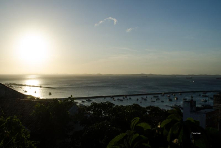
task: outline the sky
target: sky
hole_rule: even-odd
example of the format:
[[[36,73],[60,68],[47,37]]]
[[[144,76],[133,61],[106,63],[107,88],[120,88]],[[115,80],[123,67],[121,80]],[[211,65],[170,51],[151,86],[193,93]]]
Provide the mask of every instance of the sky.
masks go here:
[[[138,74],[142,73],[151,74],[221,74],[221,1],[217,0],[209,1],[199,0],[128,0],[46,0],[8,1],[0,0],[0,74],[103,74]]]

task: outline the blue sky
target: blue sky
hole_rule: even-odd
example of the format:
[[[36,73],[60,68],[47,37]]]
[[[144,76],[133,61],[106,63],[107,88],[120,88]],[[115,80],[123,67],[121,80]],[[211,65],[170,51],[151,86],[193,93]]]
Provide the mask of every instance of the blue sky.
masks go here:
[[[217,0],[211,1],[197,0],[193,1],[187,0],[145,0],[135,1],[117,0],[105,1],[101,0],[51,1],[36,1],[0,1],[0,15],[2,16],[0,20],[0,47],[1,53],[0,58],[1,74],[11,74],[22,73],[44,74],[64,73],[71,74],[89,73],[118,74],[148,73],[163,74],[221,74],[221,8],[221,2]],[[17,46],[18,41],[26,31],[43,34],[41,39],[46,38],[50,45],[46,52],[39,53],[33,51],[34,55],[24,55],[32,57],[25,60]],[[46,59],[41,61],[41,59],[36,60],[35,55],[40,55],[45,54]],[[36,62],[28,61],[35,58]],[[30,47],[30,51],[35,49]]]

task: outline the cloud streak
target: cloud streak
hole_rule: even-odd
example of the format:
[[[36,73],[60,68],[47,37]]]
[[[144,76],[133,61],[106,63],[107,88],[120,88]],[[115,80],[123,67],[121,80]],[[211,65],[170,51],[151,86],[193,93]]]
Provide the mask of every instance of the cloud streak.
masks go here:
[[[126,29],[127,34],[128,33],[132,31],[133,30],[137,29],[137,27],[133,28],[130,28]]]
[[[116,20],[118,19],[111,17],[107,17],[109,18],[105,18],[105,19],[100,21],[94,25],[96,27],[103,23],[107,20],[111,20],[114,21],[114,25],[116,25],[118,21]]]
[[[138,51],[127,47],[113,47],[112,49],[124,50],[133,51]]]
[[[129,33],[130,32],[134,29],[133,28],[129,28],[125,31]]]

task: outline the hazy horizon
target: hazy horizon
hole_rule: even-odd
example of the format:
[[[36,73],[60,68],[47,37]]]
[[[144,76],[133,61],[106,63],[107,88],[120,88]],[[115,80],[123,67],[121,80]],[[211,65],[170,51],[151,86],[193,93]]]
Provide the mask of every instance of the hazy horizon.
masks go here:
[[[212,2],[204,0],[196,1],[179,1],[173,0],[165,1],[161,0],[157,1],[148,0],[142,1],[129,1],[123,0],[101,1],[81,0],[83,1],[57,0],[49,1],[37,0],[27,1],[23,0],[19,1],[13,0],[11,1],[0,1],[0,14],[2,17],[0,20],[0,74],[100,74],[135,74],[182,75],[221,75],[221,1],[215,0]]]
[[[221,74],[156,74],[148,73],[150,74],[146,73],[135,73],[128,74],[124,73],[120,74],[115,73],[117,74],[105,73],[77,73],[79,74],[75,73],[76,74],[72,73],[53,73],[55,74],[51,73],[45,74],[41,73],[43,74],[37,74],[25,73],[23,74],[0,74],[1,75],[34,75],[32,76],[36,75],[34,76],[41,75],[160,75],[177,76],[175,75],[180,76],[221,76]]]

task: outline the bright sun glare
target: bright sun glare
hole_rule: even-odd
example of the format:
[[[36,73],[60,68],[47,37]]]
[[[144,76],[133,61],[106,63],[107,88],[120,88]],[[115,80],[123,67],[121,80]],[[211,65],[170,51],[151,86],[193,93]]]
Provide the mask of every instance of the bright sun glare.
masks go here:
[[[18,48],[20,56],[21,59],[25,62],[37,64],[42,63],[48,58],[49,54],[49,42],[46,37],[42,34],[37,32],[28,32],[20,37],[18,43]]]

